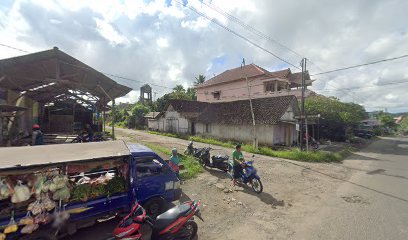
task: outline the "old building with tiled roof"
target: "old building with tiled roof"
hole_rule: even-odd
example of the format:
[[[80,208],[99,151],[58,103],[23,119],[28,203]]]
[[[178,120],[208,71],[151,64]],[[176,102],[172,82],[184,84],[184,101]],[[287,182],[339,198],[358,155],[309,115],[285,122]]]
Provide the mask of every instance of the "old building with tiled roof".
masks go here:
[[[289,68],[287,69],[271,72],[261,67],[254,64],[251,64],[246,66],[227,70],[197,86],[197,100],[203,102],[222,102],[249,99],[249,95],[251,98],[267,98],[277,96],[281,96],[294,95],[298,97],[302,94],[300,89],[302,76],[301,72],[293,73]],[[306,85],[311,87],[312,81],[308,73],[306,73]],[[306,93],[307,96],[314,92],[307,90]],[[249,89],[249,94],[248,96],[248,87]]]
[[[233,140],[240,142],[251,142],[253,139],[253,134],[252,119],[249,101],[245,100],[212,103],[182,100],[170,100],[167,105],[166,110],[159,114],[148,127],[154,130],[184,134],[197,134],[216,138],[220,139]],[[258,143],[266,145],[283,144],[288,145],[295,141],[297,136],[295,115],[299,115],[299,110],[297,98],[291,94],[287,96],[281,96],[265,98],[259,98],[252,100],[255,119]]]

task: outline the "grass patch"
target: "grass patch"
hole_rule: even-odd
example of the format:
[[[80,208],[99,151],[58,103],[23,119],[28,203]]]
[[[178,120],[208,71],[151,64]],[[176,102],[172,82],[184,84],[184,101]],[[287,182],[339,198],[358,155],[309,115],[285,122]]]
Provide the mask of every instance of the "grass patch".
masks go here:
[[[294,148],[286,150],[276,150],[269,147],[261,147],[257,150],[250,144],[242,144],[242,150],[246,152],[287,159],[300,161],[311,162],[340,162],[350,154],[350,150],[345,150],[335,153],[323,151],[311,151],[307,152]],[[148,132],[148,133],[165,136],[177,138],[188,139],[193,141],[198,142],[230,148],[234,148],[237,143],[230,141],[223,141],[211,138],[208,138],[200,136],[193,136],[187,137],[176,134],[156,132]]]
[[[194,178],[200,173],[204,171],[202,167],[194,157],[190,156],[180,155],[181,159],[181,163],[183,164],[184,168],[185,171],[180,171],[181,178],[184,180]],[[158,154],[160,153],[169,156],[171,155],[171,149],[155,144],[148,143],[144,143],[144,145],[148,147]]]
[[[220,146],[224,147],[233,148],[237,145],[230,141],[222,141],[215,139],[211,138],[207,138],[199,136],[192,136],[188,139],[191,140],[195,142],[199,142],[214,145]]]
[[[150,134],[165,136],[169,137],[178,138],[182,138],[184,139],[181,135],[172,133],[164,133],[153,131],[146,131]]]

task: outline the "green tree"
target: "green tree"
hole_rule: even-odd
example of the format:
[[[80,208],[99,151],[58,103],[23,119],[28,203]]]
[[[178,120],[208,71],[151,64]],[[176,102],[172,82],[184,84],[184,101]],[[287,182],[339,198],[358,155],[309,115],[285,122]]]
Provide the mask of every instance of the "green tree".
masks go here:
[[[196,92],[194,88],[189,88],[185,89],[182,85],[177,85],[177,86],[173,88],[173,91],[164,95],[156,100],[153,104],[153,110],[156,111],[163,111],[168,101],[169,100],[174,99],[185,100],[196,101],[197,97],[196,96]]]
[[[408,135],[408,116],[404,116],[401,122],[398,127],[398,131],[402,134],[404,135]]]
[[[132,127],[140,128],[144,126],[144,115],[145,115],[152,110],[151,109],[149,106],[141,104],[142,103],[137,103],[132,109],[132,116],[131,114],[132,121],[128,124]]]
[[[335,140],[345,140],[346,132],[350,132],[351,130],[359,125],[360,121],[364,120],[367,116],[365,109],[360,105],[352,103],[345,103],[334,97],[313,96],[306,99],[305,104],[305,108],[306,114],[311,115],[315,115],[320,114],[321,118],[320,120],[321,126],[321,136],[327,138]]]
[[[381,123],[384,127],[389,129],[391,130],[395,130],[397,126],[394,119],[393,115],[390,114],[382,111],[380,111],[377,115],[376,117]]]
[[[205,82],[206,77],[205,76],[200,74],[200,75],[197,76],[199,77],[195,77],[196,81],[194,82],[194,86],[196,86]]]

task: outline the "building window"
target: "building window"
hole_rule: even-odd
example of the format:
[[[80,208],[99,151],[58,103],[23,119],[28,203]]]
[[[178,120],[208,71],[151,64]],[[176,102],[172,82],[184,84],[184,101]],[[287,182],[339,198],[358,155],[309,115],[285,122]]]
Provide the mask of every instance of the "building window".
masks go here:
[[[215,99],[219,100],[220,98],[220,93],[221,95],[220,91],[216,91],[212,92],[212,94],[214,98]]]
[[[8,101],[7,100],[7,90],[4,90],[0,88],[0,100]]]
[[[205,131],[206,133],[210,133],[211,131],[211,124],[207,123],[205,125]]]
[[[268,81],[270,82],[265,82],[264,84],[265,88],[265,92],[274,92],[275,86],[275,81]]]

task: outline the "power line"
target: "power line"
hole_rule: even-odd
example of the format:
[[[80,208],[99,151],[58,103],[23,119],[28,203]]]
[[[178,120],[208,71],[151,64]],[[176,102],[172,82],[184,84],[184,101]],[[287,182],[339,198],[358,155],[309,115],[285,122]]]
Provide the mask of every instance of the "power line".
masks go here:
[[[309,76],[315,76],[330,73],[346,70],[354,68],[356,68],[364,66],[376,64],[385,62],[390,61],[397,60],[399,59],[408,57],[408,54],[406,54],[401,56],[385,59],[380,60],[367,63],[357,65],[346,67],[341,68],[328,71],[324,72],[316,73],[317,74],[312,74]]]
[[[213,5],[202,2],[202,4],[204,4],[228,19],[238,24],[244,28],[245,29],[257,35],[262,38],[264,38],[277,44],[284,48],[285,48],[298,56],[302,58],[305,58],[300,54],[298,53],[286,46],[280,43],[274,39],[265,34],[249,25],[244,23],[240,20],[232,15]],[[356,96],[352,93],[348,92],[344,92],[348,95],[351,95],[354,99]],[[309,60],[312,64],[319,68],[322,72],[323,70],[319,67],[313,62]],[[203,14],[198,13],[197,10],[190,8],[191,9],[197,13],[201,15]],[[207,17],[206,17],[208,20],[215,22]],[[330,86],[332,85],[328,84],[326,84]]]
[[[1,46],[11,49],[27,53],[31,53],[30,52],[19,48],[14,47],[4,44],[0,43],[0,47]]]
[[[181,2],[177,0],[174,0],[177,2],[183,6],[184,6],[188,8],[196,13],[201,16],[214,23],[233,34],[249,43],[254,46],[270,54],[276,58],[294,67],[295,68],[300,70],[301,69],[297,66],[279,56],[263,47],[246,37],[238,33],[221,23],[216,19],[210,17],[204,13],[203,13],[199,11],[195,8],[191,6],[187,5],[185,5]]]
[[[265,39],[278,45],[282,48],[283,48],[293,53],[299,57],[304,59],[304,56],[285,45],[274,39],[266,34],[255,28],[247,24],[236,17],[223,10],[219,7],[211,3],[207,3],[203,1],[201,3],[217,12],[233,22],[234,22],[242,27],[247,30],[255,34],[260,37]]]
[[[370,86],[355,87],[349,88],[336,88],[339,90],[351,90],[360,89],[369,88],[385,86],[389,85],[404,84],[408,83],[408,80],[403,80],[405,81],[390,82],[382,84]],[[313,90],[322,91],[330,91],[330,89],[315,89]]]

